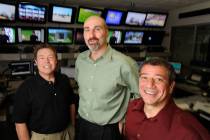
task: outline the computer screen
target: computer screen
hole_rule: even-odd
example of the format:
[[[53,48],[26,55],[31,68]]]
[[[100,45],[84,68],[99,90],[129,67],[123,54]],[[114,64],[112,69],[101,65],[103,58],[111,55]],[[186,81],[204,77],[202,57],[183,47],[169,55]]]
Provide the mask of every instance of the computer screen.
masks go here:
[[[76,29],[75,32],[75,38],[74,43],[77,44],[85,44],[85,42],[83,34],[83,29]]]
[[[3,21],[15,21],[15,15],[16,9],[15,5],[3,3],[0,3],[0,22]]]
[[[70,23],[73,23],[74,21],[74,17],[76,9],[73,7],[64,6],[56,5],[50,5],[49,16],[49,20],[52,22]]]
[[[133,45],[131,44],[135,45],[139,45],[142,44],[143,37],[144,33],[143,31],[125,31],[123,43],[126,44],[128,44]]]
[[[105,20],[108,25],[121,25],[121,23],[124,12],[119,10],[110,9],[106,9],[104,12],[104,16]]]
[[[73,42],[73,29],[69,28],[54,28],[50,27],[49,29],[48,27],[47,33],[48,31],[47,40],[48,38],[48,43],[53,44],[72,44]]]
[[[31,22],[35,22],[42,23],[46,21],[46,15],[47,7],[43,5],[39,5],[30,3],[19,3],[18,8],[18,19],[22,21]]]
[[[147,27],[164,27],[166,22],[167,16],[167,14],[165,13],[147,13],[147,14],[144,26]]]
[[[144,32],[143,43],[145,45],[161,45],[162,43],[163,38],[165,33],[164,31],[146,31]]]
[[[181,73],[181,69],[182,65],[180,62],[169,62],[173,67],[175,71],[176,74],[180,74]]]
[[[126,25],[137,26],[143,26],[146,16],[146,13],[140,12],[138,12],[128,11],[126,16],[125,23]]]
[[[89,17],[94,15],[99,16],[103,15],[102,14],[102,10],[94,8],[79,7],[77,19],[77,23],[84,23],[85,20]]]
[[[114,45],[121,44],[122,36],[122,31],[120,30],[109,30],[108,40],[109,44]]]
[[[32,75],[34,73],[33,68],[33,63],[30,61],[14,61],[16,62],[12,62],[9,64],[9,68],[11,71],[11,75],[14,76],[28,75]]]
[[[9,44],[16,43],[16,31],[15,27],[0,27],[0,46],[5,44]]]
[[[32,44],[44,43],[45,41],[45,29],[40,27],[41,28],[36,27],[38,28],[32,27],[18,27],[18,42],[21,43],[34,43]]]

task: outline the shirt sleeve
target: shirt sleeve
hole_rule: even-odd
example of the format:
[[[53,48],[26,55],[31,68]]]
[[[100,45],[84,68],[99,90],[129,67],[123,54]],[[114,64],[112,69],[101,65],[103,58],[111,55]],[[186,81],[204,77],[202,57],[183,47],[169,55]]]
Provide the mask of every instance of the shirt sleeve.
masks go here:
[[[29,96],[29,89],[25,84],[24,82],[18,89],[16,93],[15,92],[14,105],[13,118],[16,123],[22,123],[27,122],[29,117],[30,111],[31,109],[30,108],[29,99],[30,101]]]

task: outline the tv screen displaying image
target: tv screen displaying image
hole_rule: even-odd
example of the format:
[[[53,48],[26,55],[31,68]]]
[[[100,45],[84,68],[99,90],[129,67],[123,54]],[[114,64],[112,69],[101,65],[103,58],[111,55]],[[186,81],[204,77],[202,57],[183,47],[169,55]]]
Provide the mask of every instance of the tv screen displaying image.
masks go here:
[[[27,3],[20,3],[18,7],[18,18],[23,21],[34,22],[45,22],[46,20],[46,6],[38,5]]]
[[[18,27],[18,42],[21,43],[36,43],[34,44],[40,43],[44,43],[44,28],[36,28],[22,27]]]
[[[164,27],[166,22],[167,16],[167,14],[152,13],[147,13],[146,20],[145,19],[145,24],[143,25],[150,27]]]
[[[83,29],[76,29],[75,34],[75,44],[85,44],[84,36],[83,35]]]
[[[50,17],[51,17],[50,21],[55,22],[69,23],[73,23],[75,9],[72,7],[67,7],[55,5],[51,5],[50,13],[51,11]]]
[[[143,44],[148,45],[161,45],[162,43],[163,38],[165,33],[164,31],[145,31],[143,39]]]
[[[0,21],[15,21],[15,13],[16,9],[15,5],[8,4],[4,3],[0,3]]]
[[[181,72],[181,68],[182,64],[179,62],[169,62],[173,67],[175,71],[176,74],[180,74]]]
[[[142,44],[143,37],[144,33],[143,31],[126,31],[124,37],[124,44],[134,44],[135,45]]]
[[[101,16],[102,14],[102,10],[99,9],[89,8],[80,7],[79,10],[77,20],[78,23],[84,23],[85,20],[89,17],[94,15]]]
[[[118,30],[109,30],[108,40],[109,44],[114,45],[112,44],[116,45],[114,44],[120,44],[122,39],[122,31]]]
[[[0,46],[7,44],[16,43],[16,39],[15,34],[16,36],[16,31],[14,27],[0,27]]]
[[[57,44],[72,44],[73,42],[73,30],[69,28],[48,28],[48,43]]]
[[[123,15],[123,11],[115,10],[107,9],[105,12],[105,20],[108,25],[120,25],[121,23],[121,22]]]
[[[136,12],[128,11],[127,14],[125,21],[126,26],[127,25],[140,26],[142,26],[143,25],[146,17],[146,13]]]

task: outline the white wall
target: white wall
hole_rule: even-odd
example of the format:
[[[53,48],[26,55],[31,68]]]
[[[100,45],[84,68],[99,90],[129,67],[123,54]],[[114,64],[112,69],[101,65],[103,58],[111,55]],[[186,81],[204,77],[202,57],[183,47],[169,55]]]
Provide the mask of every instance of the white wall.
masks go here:
[[[200,16],[196,16],[187,18],[180,19],[178,18],[180,13],[188,12],[192,11],[197,10],[208,8],[210,8],[210,1],[206,2],[201,3],[177,9],[170,11],[169,12],[169,16],[167,20],[167,26],[165,27],[166,33],[169,35],[164,38],[162,45],[168,49],[170,48],[170,42],[171,32],[171,28],[174,26],[183,26],[195,24],[205,24],[209,23],[210,25],[210,14]]]

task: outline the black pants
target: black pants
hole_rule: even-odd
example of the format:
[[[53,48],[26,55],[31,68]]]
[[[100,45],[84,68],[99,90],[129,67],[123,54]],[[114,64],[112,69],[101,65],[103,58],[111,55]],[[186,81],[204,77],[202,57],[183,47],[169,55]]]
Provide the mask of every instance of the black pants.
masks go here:
[[[119,131],[118,124],[108,124],[103,126],[95,124],[83,119],[84,118],[79,117],[76,128],[75,140],[121,140],[121,135]]]

